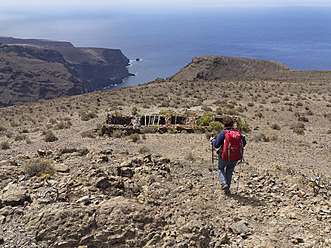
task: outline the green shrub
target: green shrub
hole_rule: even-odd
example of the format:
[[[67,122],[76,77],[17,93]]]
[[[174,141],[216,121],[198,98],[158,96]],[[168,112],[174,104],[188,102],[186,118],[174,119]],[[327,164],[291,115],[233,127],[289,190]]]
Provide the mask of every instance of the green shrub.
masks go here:
[[[226,114],[229,115],[237,115],[237,113],[236,109],[232,108],[228,110],[227,110]]]
[[[103,129],[99,128],[101,129],[98,129],[97,134],[99,136],[103,136],[104,132],[103,134]]]
[[[211,111],[213,111],[211,110],[213,109],[208,106],[203,106],[202,105],[201,110],[206,112]]]
[[[177,129],[173,127],[169,127],[171,128],[167,128],[167,132],[172,134],[177,133]]]
[[[159,107],[169,107],[170,105],[169,101],[165,101],[161,103]]]
[[[281,130],[280,126],[277,124],[272,124],[271,127],[272,129],[277,130]]]
[[[223,130],[224,128],[224,126],[221,122],[215,121],[211,122],[210,121],[209,127],[210,125],[211,129],[217,132],[219,132]]]
[[[193,157],[192,151],[190,151],[185,155],[184,159],[191,162],[194,162],[195,160],[194,155]]]
[[[42,174],[53,174],[54,172],[54,170],[52,166],[52,162],[49,160],[44,160],[39,158],[37,159],[33,159],[29,161],[25,164],[23,165],[23,169],[24,173],[31,177],[34,176],[39,176]]]
[[[15,140],[15,141],[19,141],[26,140],[27,139],[27,135],[23,134],[18,134],[20,135],[16,135]]]
[[[72,125],[73,124],[69,121],[62,121],[58,123],[57,123],[55,127],[55,129],[69,129]]]
[[[308,118],[307,118],[304,116],[300,116],[298,119],[298,121],[307,122],[309,121]]]
[[[239,106],[240,107],[237,107],[236,111],[241,113],[245,112],[245,109],[243,107]]]
[[[219,115],[223,115],[224,112],[222,108],[217,108],[216,110],[216,114]]]
[[[122,131],[118,130],[117,130],[113,132],[111,136],[115,138],[120,138],[124,135]]]
[[[81,112],[80,113],[80,117],[82,121],[87,121],[89,120],[97,117],[97,114],[96,114],[92,112],[87,112],[83,111]]]
[[[204,132],[208,131],[206,127],[195,125],[193,127],[194,133],[206,133]]]
[[[45,142],[53,142],[58,140],[58,139],[55,135],[51,130],[50,130],[46,132],[45,135]]]
[[[121,112],[116,111],[110,115],[118,116],[122,116],[123,114]]]
[[[161,111],[160,110],[159,115],[165,115],[169,114],[174,115],[175,113],[171,110],[163,110],[165,111]]]
[[[150,149],[144,146],[142,147],[137,151],[141,154],[149,153],[150,151]]]
[[[132,142],[136,142],[140,140],[140,138],[139,134],[135,133],[133,135],[132,133],[129,137],[129,140],[130,138]]]
[[[133,107],[131,111],[132,116],[133,115],[137,115],[138,114],[138,110],[137,107]]]
[[[209,126],[210,121],[211,123],[211,117],[214,115],[208,112],[204,114],[203,117],[200,118],[196,120],[196,124],[199,126]]]
[[[307,115],[314,115],[314,114],[312,110],[308,110],[307,113]]]
[[[306,129],[299,128],[295,128],[294,127],[293,132],[300,135],[304,135],[305,132],[303,131]]]
[[[10,146],[8,142],[6,141],[0,143],[0,148],[1,150],[5,150],[10,149]]]
[[[145,134],[146,133],[156,133],[158,130],[158,126],[154,125],[152,126],[148,126],[141,129],[141,133]]]
[[[295,112],[294,115],[296,117],[300,117],[300,113],[299,112]]]
[[[241,131],[248,132],[252,131],[251,130],[250,126],[249,125],[246,120],[242,120],[242,118],[240,117],[238,117],[236,123],[237,121],[237,129]]]
[[[256,143],[257,142],[259,141],[268,142],[270,141],[270,138],[265,135],[267,134],[261,133],[257,134],[253,137],[253,139]]]
[[[82,132],[81,135],[82,138],[95,138],[96,136],[95,131],[93,130],[89,130]]]
[[[186,110],[183,115],[188,116],[196,116],[197,114],[195,112]]]
[[[292,129],[294,133],[301,135],[304,135],[305,127],[304,123],[302,122],[298,122],[292,125],[291,126],[290,128]]]
[[[257,117],[262,118],[264,117],[262,113],[260,112],[256,114]]]

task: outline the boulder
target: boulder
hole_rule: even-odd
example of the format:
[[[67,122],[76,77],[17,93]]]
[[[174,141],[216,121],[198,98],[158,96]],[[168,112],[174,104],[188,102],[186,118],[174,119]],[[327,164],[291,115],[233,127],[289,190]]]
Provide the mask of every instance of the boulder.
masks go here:
[[[31,202],[31,199],[28,193],[28,191],[26,187],[18,184],[14,182],[11,182],[2,190],[0,194],[0,198],[4,205],[15,206],[23,205],[25,201]]]

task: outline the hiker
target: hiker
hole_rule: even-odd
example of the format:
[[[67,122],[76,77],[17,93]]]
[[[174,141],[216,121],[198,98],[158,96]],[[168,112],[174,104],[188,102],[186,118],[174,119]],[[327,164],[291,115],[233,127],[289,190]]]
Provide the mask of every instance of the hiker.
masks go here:
[[[232,117],[225,116],[223,122],[225,129],[219,133],[219,134],[215,140],[212,136],[211,139],[212,146],[216,148],[221,148],[217,151],[218,157],[218,162],[217,169],[220,178],[221,188],[226,194],[230,194],[230,189],[232,177],[233,172],[238,160],[242,159],[243,155],[243,148],[246,144],[246,140],[244,136],[237,130],[233,128],[234,122]],[[233,141],[229,147],[229,139]],[[228,149],[232,145],[232,149]],[[224,149],[224,144],[227,146]]]

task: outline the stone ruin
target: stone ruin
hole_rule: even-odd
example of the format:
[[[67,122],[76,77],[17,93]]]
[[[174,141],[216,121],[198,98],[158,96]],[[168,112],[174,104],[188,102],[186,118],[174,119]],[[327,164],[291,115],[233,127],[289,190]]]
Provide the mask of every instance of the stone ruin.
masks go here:
[[[101,129],[103,134],[111,135],[114,131],[119,130],[125,132],[126,134],[139,133],[144,129],[149,128],[147,127],[153,128],[157,131],[161,133],[165,132],[169,129],[173,129],[178,132],[185,131],[189,133],[194,132],[197,120],[203,117],[201,116],[196,116],[174,115],[169,114],[163,115],[137,115],[133,116],[113,115],[108,114],[107,117],[106,122]],[[217,121],[222,123],[224,116],[212,116],[210,121]]]

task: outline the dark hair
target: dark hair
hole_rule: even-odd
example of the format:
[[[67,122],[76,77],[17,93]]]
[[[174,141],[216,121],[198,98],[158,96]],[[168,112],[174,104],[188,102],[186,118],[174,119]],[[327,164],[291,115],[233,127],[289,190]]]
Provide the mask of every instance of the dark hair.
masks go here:
[[[232,117],[226,116],[225,118],[224,116],[223,123],[225,127],[232,127],[234,125],[234,121]]]

